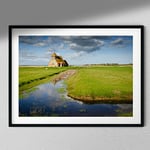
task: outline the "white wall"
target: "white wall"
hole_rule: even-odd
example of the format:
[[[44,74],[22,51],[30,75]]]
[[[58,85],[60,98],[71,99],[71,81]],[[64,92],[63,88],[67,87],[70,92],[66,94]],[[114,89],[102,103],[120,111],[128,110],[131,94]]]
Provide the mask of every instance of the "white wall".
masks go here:
[[[99,150],[101,149],[106,150],[136,150],[147,149],[150,145],[149,138],[150,140],[150,102],[149,98],[150,78],[150,68],[147,67],[150,65],[149,57],[150,53],[150,1],[148,0],[83,0],[14,0],[1,0],[0,3],[0,150],[51,150],[49,149],[57,150],[61,149],[62,150],[92,150],[90,149]],[[75,24],[79,25],[83,24],[88,25],[92,24],[93,25],[135,25],[140,24],[145,25],[145,96],[145,127],[141,128],[137,127],[96,127],[98,128],[90,127],[85,128],[73,127],[58,128],[53,127],[41,128],[24,127],[18,128],[12,128],[8,127],[8,56],[8,24],[20,25],[18,24],[26,25],[24,24],[33,25],[50,25],[61,24],[59,25],[68,24]]]

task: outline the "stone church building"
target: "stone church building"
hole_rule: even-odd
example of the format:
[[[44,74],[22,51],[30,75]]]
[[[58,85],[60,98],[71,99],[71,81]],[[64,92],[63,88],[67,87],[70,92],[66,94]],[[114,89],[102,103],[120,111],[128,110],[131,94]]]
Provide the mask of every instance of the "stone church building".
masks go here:
[[[68,66],[69,65],[66,60],[63,59],[62,56],[58,56],[56,53],[52,53],[51,58],[48,64],[49,67],[59,67]]]

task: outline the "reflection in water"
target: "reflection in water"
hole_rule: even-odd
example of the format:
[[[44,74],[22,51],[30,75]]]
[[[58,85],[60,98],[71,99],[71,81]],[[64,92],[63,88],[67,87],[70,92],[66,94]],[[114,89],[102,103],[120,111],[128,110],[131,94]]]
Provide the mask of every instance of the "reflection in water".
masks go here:
[[[66,87],[63,80],[56,82],[55,84],[51,83],[42,84],[38,86],[33,90],[30,91],[30,93],[26,93],[26,92],[22,95],[19,101],[19,115],[22,116],[106,116],[104,117],[111,116],[131,116],[132,114],[132,104],[86,104],[79,101],[75,100],[67,96],[67,92]]]

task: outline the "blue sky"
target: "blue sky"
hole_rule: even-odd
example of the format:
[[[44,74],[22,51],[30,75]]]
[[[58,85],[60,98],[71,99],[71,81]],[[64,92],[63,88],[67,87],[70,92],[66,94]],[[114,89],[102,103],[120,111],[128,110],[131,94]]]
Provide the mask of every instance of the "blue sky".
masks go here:
[[[59,55],[60,55],[71,65],[95,64],[108,63],[114,63],[125,64],[132,63],[133,49],[133,37],[131,36],[19,36],[19,65],[47,65],[50,59],[52,53],[54,52]]]

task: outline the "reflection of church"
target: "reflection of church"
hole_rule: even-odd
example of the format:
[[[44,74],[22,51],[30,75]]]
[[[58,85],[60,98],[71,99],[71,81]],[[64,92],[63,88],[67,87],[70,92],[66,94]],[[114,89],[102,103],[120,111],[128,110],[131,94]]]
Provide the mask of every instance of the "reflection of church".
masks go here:
[[[48,64],[49,67],[57,67],[68,66],[68,64],[66,60],[63,60],[62,56],[58,56],[56,53],[52,53],[51,58],[51,59]]]

